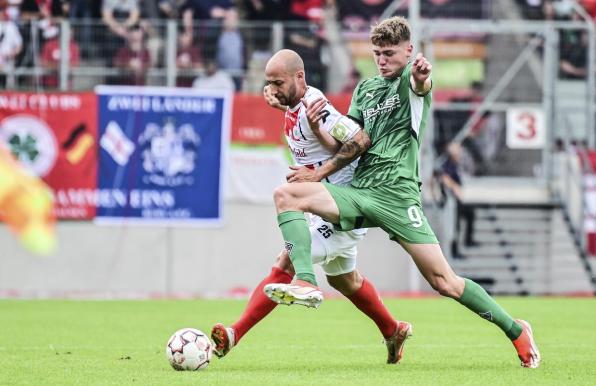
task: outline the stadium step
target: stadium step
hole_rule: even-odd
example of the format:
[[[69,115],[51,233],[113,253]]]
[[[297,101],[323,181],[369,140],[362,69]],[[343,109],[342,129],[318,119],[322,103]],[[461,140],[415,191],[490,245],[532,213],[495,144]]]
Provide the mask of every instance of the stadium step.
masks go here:
[[[554,288],[558,294],[571,293],[589,293],[593,291],[588,273],[584,268],[577,247],[566,223],[560,207],[549,203],[532,204],[526,203],[520,205],[510,203],[487,205],[478,203],[475,209],[476,217],[474,236],[477,245],[467,247],[463,243],[463,230],[458,241],[457,255],[452,258],[452,266],[457,273],[476,281],[492,294],[552,294]]]

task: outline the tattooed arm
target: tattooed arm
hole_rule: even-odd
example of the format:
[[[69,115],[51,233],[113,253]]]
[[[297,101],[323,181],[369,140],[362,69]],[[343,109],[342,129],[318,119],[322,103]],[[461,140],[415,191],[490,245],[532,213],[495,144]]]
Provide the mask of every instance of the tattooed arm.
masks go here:
[[[343,143],[335,155],[328,160],[320,167],[315,170],[304,167],[297,167],[295,166],[289,167],[293,170],[286,176],[287,182],[315,182],[320,181],[340,169],[348,165],[366,151],[370,147],[371,143],[370,139],[364,130],[359,130],[352,138]]]

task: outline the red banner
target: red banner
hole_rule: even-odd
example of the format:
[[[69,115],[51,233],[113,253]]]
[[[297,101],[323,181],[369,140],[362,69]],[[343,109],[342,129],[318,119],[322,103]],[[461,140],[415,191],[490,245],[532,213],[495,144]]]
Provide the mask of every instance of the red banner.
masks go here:
[[[43,178],[54,191],[58,218],[65,219],[91,219],[95,217],[95,207],[97,200],[97,105],[95,93],[1,93],[0,98],[0,141],[4,142],[11,151],[30,171]]]
[[[232,143],[238,143],[252,145],[264,145],[268,144],[279,145],[286,145],[283,135],[284,115],[281,111],[268,106],[262,96],[258,95],[240,94],[236,94],[234,98],[232,122],[232,132],[231,139]],[[340,95],[330,95],[328,98],[337,110],[344,114],[347,113],[351,98],[351,94],[344,94]]]

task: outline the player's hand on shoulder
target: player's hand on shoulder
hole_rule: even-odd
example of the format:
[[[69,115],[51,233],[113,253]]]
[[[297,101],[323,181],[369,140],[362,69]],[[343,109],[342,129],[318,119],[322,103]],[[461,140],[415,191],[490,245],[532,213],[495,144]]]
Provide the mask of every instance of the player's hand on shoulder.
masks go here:
[[[277,98],[273,93],[269,85],[265,85],[263,89],[263,96],[266,102],[272,107],[279,109],[286,112],[287,106],[282,105]]]
[[[319,128],[318,121],[328,114],[324,109],[328,103],[326,99],[322,97],[318,97],[310,102],[304,98],[301,100],[306,110],[305,111],[307,119],[311,129],[316,130]]]
[[[308,168],[304,166],[290,166],[291,172],[287,174],[286,179],[288,183],[313,182],[320,182],[320,179],[317,174],[316,170]]]

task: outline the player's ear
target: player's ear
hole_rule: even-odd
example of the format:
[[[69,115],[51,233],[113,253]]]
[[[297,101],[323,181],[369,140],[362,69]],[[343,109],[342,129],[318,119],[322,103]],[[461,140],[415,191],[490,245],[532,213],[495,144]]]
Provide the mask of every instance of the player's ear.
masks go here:
[[[305,78],[305,74],[304,70],[298,70],[295,75],[297,79],[303,79]]]

